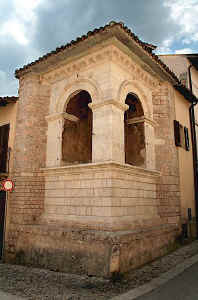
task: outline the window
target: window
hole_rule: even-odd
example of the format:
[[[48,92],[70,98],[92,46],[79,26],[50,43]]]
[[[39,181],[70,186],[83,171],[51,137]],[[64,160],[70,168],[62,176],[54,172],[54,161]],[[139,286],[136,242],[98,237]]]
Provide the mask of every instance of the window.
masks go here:
[[[62,159],[65,164],[69,164],[90,163],[92,160],[92,112],[88,105],[91,101],[91,97],[87,91],[81,91],[71,98],[67,106],[65,117],[64,127],[62,137]]]
[[[174,129],[175,141],[175,145],[181,147],[186,150],[189,151],[190,147],[189,138],[188,129],[187,127],[183,127],[178,121],[174,120]]]
[[[145,167],[146,153],[145,137],[144,122],[144,112],[141,103],[139,99],[135,94],[131,93],[129,93],[126,98],[125,102],[128,106],[129,107],[124,116],[125,127],[125,162],[128,164],[134,165],[136,166]]]
[[[8,147],[9,129],[10,128],[9,124],[5,124],[7,125],[0,126],[0,173],[6,173],[7,171],[7,157]]]

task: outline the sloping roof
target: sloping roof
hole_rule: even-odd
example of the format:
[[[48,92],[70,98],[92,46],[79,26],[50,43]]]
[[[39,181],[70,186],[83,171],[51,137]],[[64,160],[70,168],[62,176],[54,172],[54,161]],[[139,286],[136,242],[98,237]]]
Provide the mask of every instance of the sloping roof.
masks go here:
[[[113,21],[103,27],[98,28],[88,32],[87,34],[77,38],[76,40],[73,40],[69,43],[65,45],[61,46],[39,58],[33,62],[29,64],[25,65],[21,68],[15,71],[15,77],[18,78],[30,71],[38,71],[37,66],[42,65],[43,69],[47,68],[47,64],[52,64],[53,62],[52,58],[57,56],[62,53],[63,55],[67,54],[69,55],[71,50],[75,48],[84,44],[84,49],[87,45],[83,43],[87,43],[91,38],[98,38],[100,35],[104,38],[108,38],[111,34],[117,37],[119,37],[121,42],[125,43],[125,45],[130,46],[130,42],[136,43],[136,49],[132,48],[136,52],[137,56],[141,50],[141,58],[145,62],[151,65],[154,70],[162,75],[160,76],[166,77],[173,85],[188,101],[193,102],[198,100],[191,92],[191,91],[181,84],[175,73],[169,69],[169,68],[157,55],[153,53],[153,50],[156,49],[156,46],[142,41],[126,26],[121,22],[115,22]],[[122,37],[120,36],[122,32]]]
[[[115,28],[119,28],[128,35],[129,39],[133,40],[136,44],[140,46],[144,52],[162,68],[164,72],[165,72],[170,76],[171,76],[174,81],[179,83],[179,81],[177,77],[168,67],[168,66],[163,63],[157,55],[152,52],[156,47],[156,46],[142,41],[126,26],[121,22],[118,23],[113,21],[103,27],[98,28],[88,32],[87,34],[77,38],[76,40],[73,40],[69,43],[60,47],[56,48],[56,50],[50,52],[39,58],[33,62],[29,64],[25,65],[21,68],[16,70],[15,73],[15,77],[18,78],[27,71],[31,69],[31,67],[37,65],[42,62],[46,61],[51,57],[75,47],[75,46],[80,44],[87,40],[91,37],[96,36],[102,34],[104,35],[105,32],[109,32]]]
[[[18,102],[18,97],[14,96],[7,96],[5,97],[0,97],[0,106],[6,106],[8,104],[12,103],[16,103],[17,100]]]

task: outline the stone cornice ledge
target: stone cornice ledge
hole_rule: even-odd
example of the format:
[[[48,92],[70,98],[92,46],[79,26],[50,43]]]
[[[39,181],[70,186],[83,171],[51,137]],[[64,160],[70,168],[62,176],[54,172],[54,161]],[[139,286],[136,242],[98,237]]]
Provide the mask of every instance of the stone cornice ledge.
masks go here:
[[[144,122],[145,123],[152,125],[154,127],[158,126],[158,123],[155,121],[147,117],[143,116],[139,117],[137,117],[129,119],[127,122],[129,124],[135,124]]]
[[[38,170],[45,174],[51,174],[49,175],[59,174],[63,175],[65,173],[84,173],[96,171],[102,171],[111,169],[112,170],[119,170],[120,172],[124,172],[128,174],[131,174],[139,176],[154,177],[158,177],[162,174],[159,171],[146,169],[140,167],[134,166],[127,164],[123,164],[112,161],[109,161],[105,162],[93,163],[83,164],[69,165],[57,167],[40,168],[42,169]]]

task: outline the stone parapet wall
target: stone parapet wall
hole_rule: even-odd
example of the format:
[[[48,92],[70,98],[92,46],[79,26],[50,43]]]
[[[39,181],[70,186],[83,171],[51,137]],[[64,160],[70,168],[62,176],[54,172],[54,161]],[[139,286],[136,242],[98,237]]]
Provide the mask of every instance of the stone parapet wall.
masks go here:
[[[112,229],[116,230],[131,229],[159,222],[158,207],[158,201],[156,197],[156,184],[160,175],[159,173],[132,166],[110,162],[108,163],[88,164],[55,168],[44,169],[43,174],[45,177],[45,192],[44,213],[39,222],[55,223],[62,222],[68,226],[99,229],[107,230]]]

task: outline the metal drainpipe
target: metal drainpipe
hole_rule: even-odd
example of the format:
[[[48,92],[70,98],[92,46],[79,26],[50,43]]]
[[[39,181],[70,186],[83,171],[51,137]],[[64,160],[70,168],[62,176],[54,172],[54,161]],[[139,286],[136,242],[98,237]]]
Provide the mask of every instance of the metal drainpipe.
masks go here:
[[[192,142],[193,160],[194,178],[194,182],[195,200],[195,205],[196,223],[196,237],[198,240],[198,167],[197,146],[196,137],[195,122],[194,107],[197,103],[198,102],[193,102],[190,107],[189,110],[190,118],[191,132]],[[188,68],[189,87],[192,93],[192,84],[191,73],[192,63]]]

